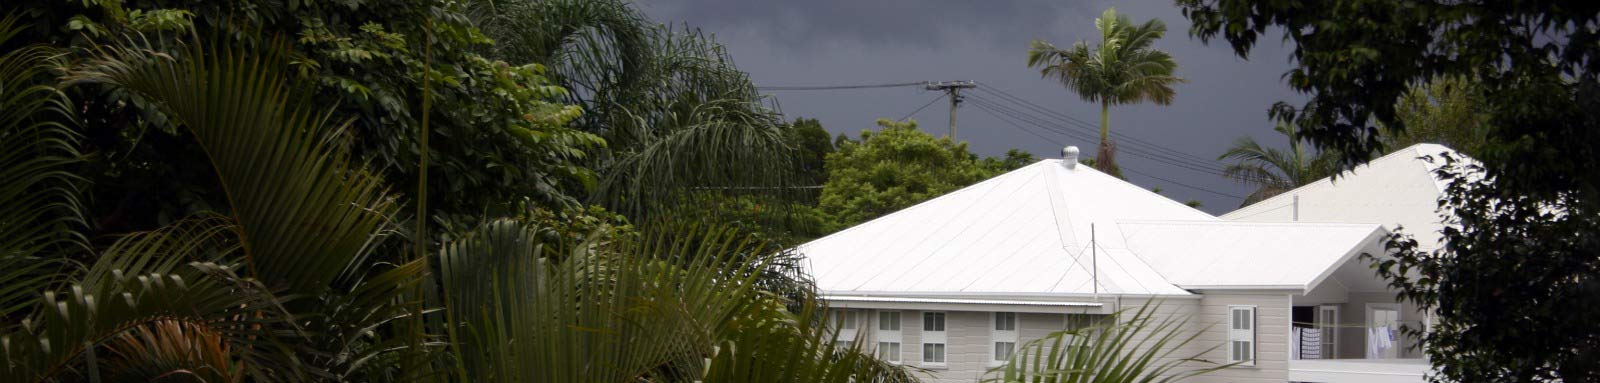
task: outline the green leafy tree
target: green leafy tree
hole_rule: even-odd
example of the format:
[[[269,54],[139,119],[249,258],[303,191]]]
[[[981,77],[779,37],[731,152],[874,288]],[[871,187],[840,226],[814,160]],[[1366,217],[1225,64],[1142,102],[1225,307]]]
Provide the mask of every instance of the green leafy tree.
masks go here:
[[[0,273],[28,276],[0,285],[7,320],[0,330],[0,374],[8,381],[153,381],[175,379],[227,382],[328,381],[795,381],[910,381],[904,369],[877,360],[855,348],[840,348],[808,290],[793,302],[770,293],[770,273],[792,273],[793,256],[771,251],[728,231],[663,226],[635,235],[609,235],[617,229],[600,220],[542,217],[491,220],[445,244],[436,256],[411,256],[381,244],[399,233],[402,197],[389,193],[382,173],[360,166],[347,143],[352,122],[316,99],[317,86],[293,71],[296,56],[286,42],[234,41],[225,34],[208,43],[135,39],[106,41],[84,61],[62,69],[52,62],[60,53],[39,45],[1,53],[0,146],[38,157],[0,156],[0,174],[22,176],[0,186],[0,196],[26,196],[32,203],[0,203]],[[139,96],[195,140],[226,198],[226,208],[193,214],[153,230],[131,233],[106,246],[79,245],[75,188],[58,186],[76,181],[72,113],[46,70],[64,69],[74,86],[97,85]],[[11,268],[73,251],[95,253],[88,265],[49,270]],[[17,31],[17,16],[0,19],[0,47]],[[558,123],[577,116],[549,107],[533,117]],[[430,293],[448,297],[446,305],[428,305]],[[531,223],[546,219],[564,221],[560,228]]]
[[[799,149],[797,165],[801,182],[806,185],[819,185],[825,182],[827,178],[825,167],[825,160],[827,155],[835,150],[831,135],[823,128],[819,121],[815,119],[798,118],[789,125],[786,134],[789,141]]]
[[[1396,108],[1396,117],[1407,128],[1403,131],[1387,129],[1381,137],[1386,148],[1397,149],[1420,143],[1431,143],[1442,144],[1472,157],[1480,157],[1489,128],[1489,120],[1492,116],[1479,85],[1463,76],[1436,77],[1427,82],[1411,85],[1401,97]]]
[[[1126,15],[1119,15],[1114,8],[1109,8],[1094,22],[1102,40],[1092,47],[1088,41],[1079,41],[1070,49],[1061,49],[1043,40],[1031,40],[1027,66],[1039,68],[1043,77],[1056,79],[1064,86],[1078,94],[1083,100],[1101,104],[1100,143],[1094,167],[1121,178],[1120,171],[1115,162],[1115,144],[1109,136],[1109,108],[1113,105],[1131,104],[1149,101],[1159,105],[1169,105],[1175,96],[1172,86],[1187,81],[1175,75],[1177,64],[1175,59],[1165,52],[1151,46],[1166,33],[1166,25],[1156,18],[1135,26]]]
[[[1293,122],[1281,122],[1273,129],[1287,138],[1289,147],[1287,151],[1263,146],[1250,137],[1239,137],[1229,149],[1219,156],[1218,160],[1230,160],[1235,161],[1224,168],[1224,176],[1258,188],[1241,202],[1241,207],[1255,203],[1332,175],[1336,172],[1337,157],[1331,153],[1318,151],[1305,145],[1298,132],[1298,128]]]
[[[1179,0],[1196,37],[1225,39],[1242,56],[1265,34],[1290,46],[1295,67],[1285,77],[1291,87],[1310,96],[1303,105],[1276,104],[1274,113],[1296,119],[1317,147],[1340,154],[1342,167],[1350,168],[1385,150],[1383,134],[1407,134],[1412,128],[1399,114],[1410,85],[1441,77],[1466,77],[1478,85],[1489,117],[1485,141],[1472,162],[1446,155],[1437,176],[1445,182],[1440,219],[1447,224],[1436,250],[1426,251],[1402,231],[1388,241],[1394,259],[1375,264],[1402,298],[1436,314],[1428,330],[1407,329],[1424,340],[1426,354],[1438,373],[1432,380],[1471,382],[1600,381],[1600,328],[1588,324],[1600,321],[1600,240],[1589,234],[1600,231],[1600,138],[1600,79],[1593,64],[1600,51],[1593,25],[1600,22],[1600,5],[1586,2],[1386,1],[1377,0],[1328,3],[1276,3],[1234,0]]]
[[[862,131],[859,141],[847,140],[827,157],[828,180],[823,188],[820,203],[821,210],[835,219],[839,227],[848,227],[909,206],[977,182],[992,175],[973,154],[969,153],[965,143],[959,143],[946,138],[938,138],[918,130],[915,121],[899,122],[886,119],[878,119],[879,131]]]
[[[139,33],[166,53],[193,32],[247,39],[251,36],[276,36],[289,40],[295,74],[305,79],[317,104],[335,106],[338,115],[352,118],[344,138],[356,159],[385,174],[397,191],[413,192],[421,181],[421,120],[430,118],[429,148],[431,173],[451,176],[428,178],[430,218],[449,227],[472,227],[487,211],[511,214],[527,208],[574,209],[596,183],[597,173],[582,165],[603,145],[600,137],[570,128],[564,123],[581,113],[578,106],[549,102],[566,98],[566,89],[552,86],[536,64],[496,62],[479,53],[495,45],[469,20],[462,3],[439,0],[358,0],[331,2],[232,1],[199,3],[179,0],[66,2],[49,0],[8,1],[6,10],[22,12],[32,24],[13,39],[16,44],[41,44],[83,53],[126,34]],[[194,213],[228,208],[226,196],[206,163],[204,150],[165,113],[138,94],[94,83],[64,90],[81,117],[84,137],[87,218],[93,237],[156,228]],[[421,112],[425,76],[433,80],[430,117]]]
[[[998,158],[992,157],[984,158],[980,164],[991,174],[1000,174],[1021,168],[1039,161],[1029,152],[1017,149],[1009,149],[1003,156]]]
[[[599,185],[587,199],[639,221],[703,210],[698,195],[736,190],[782,190],[801,182],[794,171],[795,149],[786,139],[783,120],[756,89],[746,73],[737,69],[723,47],[697,30],[671,28],[651,21],[630,2],[619,0],[516,0],[473,3],[472,17],[497,44],[491,52],[510,63],[546,63],[558,83],[572,90],[567,99],[588,112],[577,122],[580,128],[606,139],[608,149],[588,163],[600,173]]]

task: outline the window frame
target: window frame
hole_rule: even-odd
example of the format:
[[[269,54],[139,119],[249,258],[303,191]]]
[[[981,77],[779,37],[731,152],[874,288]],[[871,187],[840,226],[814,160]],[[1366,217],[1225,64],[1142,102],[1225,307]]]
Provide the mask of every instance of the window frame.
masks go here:
[[[947,367],[949,362],[948,347],[948,313],[940,311],[924,311],[921,315],[921,331],[920,336],[922,343],[922,349],[921,362],[923,366],[932,367]],[[930,346],[939,351],[938,360],[933,360],[928,353]]]
[[[1240,366],[1256,366],[1258,351],[1257,333],[1259,329],[1257,306],[1253,305],[1228,305],[1227,310],[1227,335],[1224,347],[1228,363],[1236,363]]]
[[[877,346],[874,353],[882,359],[896,365],[903,363],[903,314],[899,311],[878,311],[875,321],[877,331],[875,331]],[[886,319],[893,317],[894,329],[886,329]]]
[[[991,366],[998,366],[1002,365],[1012,356],[1014,356],[1017,350],[1019,319],[1016,312],[992,312],[989,316],[989,326],[990,334],[989,351],[990,355],[988,363]],[[1000,343],[1011,343],[1011,348],[1010,353],[1005,360],[999,358]],[[1004,330],[1000,329],[1002,315],[1007,316],[1010,321],[1008,330]]]
[[[860,326],[859,314],[856,310],[846,309],[836,309],[830,316],[834,330],[836,331],[836,343],[854,342],[859,333]]]

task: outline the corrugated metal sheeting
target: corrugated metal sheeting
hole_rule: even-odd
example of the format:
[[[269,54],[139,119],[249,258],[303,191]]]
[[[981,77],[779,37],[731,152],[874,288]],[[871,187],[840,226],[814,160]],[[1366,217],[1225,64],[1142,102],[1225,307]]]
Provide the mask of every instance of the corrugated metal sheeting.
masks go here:
[[[1436,211],[1444,185],[1432,174],[1444,161],[1439,156],[1444,153],[1459,154],[1444,146],[1433,144],[1417,144],[1373,160],[1335,179],[1326,178],[1223,215],[1223,219],[1236,221],[1281,222],[1378,223],[1390,228],[1403,227],[1406,232],[1416,236],[1419,246],[1429,250],[1437,247],[1443,227]],[[1422,158],[1433,157],[1433,163]]]
[[[1045,160],[802,245],[799,250],[808,257],[808,269],[824,294],[841,295],[947,294],[965,296],[1086,296],[1094,294],[1176,296],[1191,295],[1181,286],[1210,281],[1268,285],[1304,285],[1363,243],[1378,225],[1246,226],[1224,221],[1086,166],[1064,167],[1060,159]],[[1323,269],[1299,271],[1285,269],[1319,266]],[[1197,263],[1205,265],[1204,271],[1191,270]]]

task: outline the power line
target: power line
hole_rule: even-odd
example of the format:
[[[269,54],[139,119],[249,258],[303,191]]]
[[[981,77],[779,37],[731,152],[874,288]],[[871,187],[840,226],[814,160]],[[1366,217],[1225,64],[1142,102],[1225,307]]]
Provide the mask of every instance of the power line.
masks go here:
[[[990,85],[980,84],[979,89],[1016,104],[1024,106],[1046,115],[1058,118],[1088,129],[1099,129],[1095,124],[1043,106]],[[1215,161],[1204,157],[1176,150],[1132,136],[1113,131],[1109,134],[1116,138],[1136,144],[1159,148],[1178,156],[1185,157],[1189,160],[1196,161]]]
[[[875,84],[830,85],[816,86],[757,86],[757,90],[772,91],[796,91],[819,90],[834,90],[857,89],[886,88],[916,86],[922,86],[929,83],[925,81],[920,82],[891,83]]]
[[[1015,116],[1001,116],[1006,113],[996,111],[990,108],[994,106],[983,103],[975,102],[974,105],[980,110],[1026,133],[1053,143],[1059,146],[1066,146],[1062,142],[1037,133],[1032,130],[1025,127],[1014,122],[1007,118],[1018,118]],[[1124,167],[1122,170],[1182,187],[1226,197],[1239,199],[1243,199],[1244,197],[1191,185],[1184,183],[1138,171],[1134,169]]]
[[[1019,125],[992,111],[986,106],[982,104],[974,104],[978,109],[1024,132],[1052,143],[1058,146],[1066,146],[1065,143],[1037,133],[1032,130]]]
[[[979,97],[973,97],[974,103],[985,103],[1026,123],[1048,130],[1066,135],[1070,135],[1086,141],[1095,141],[1099,139],[1091,133],[1077,132],[1062,129],[1049,121],[1028,113],[995,103],[991,100]],[[1212,175],[1225,176],[1222,170],[1210,167],[1137,147],[1130,146],[1125,148],[1118,148],[1131,154],[1171,166]]]
[[[943,96],[936,96],[928,102],[919,107],[913,111],[907,114],[903,117],[895,121],[904,121],[925,109],[935,103],[944,98]]]
[[[1244,197],[1195,186],[1190,185],[1138,171],[1132,168],[1120,168],[1123,170],[1136,174],[1166,182],[1179,186],[1191,189],[1205,192],[1221,196],[1244,200]]]

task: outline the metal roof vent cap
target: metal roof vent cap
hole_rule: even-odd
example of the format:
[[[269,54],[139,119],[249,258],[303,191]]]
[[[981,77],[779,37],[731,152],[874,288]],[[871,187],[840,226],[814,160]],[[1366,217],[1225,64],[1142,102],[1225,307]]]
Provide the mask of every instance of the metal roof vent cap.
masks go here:
[[[1078,147],[1074,146],[1067,146],[1062,151],[1062,165],[1068,169],[1075,169],[1075,167],[1078,163],[1079,153]]]

